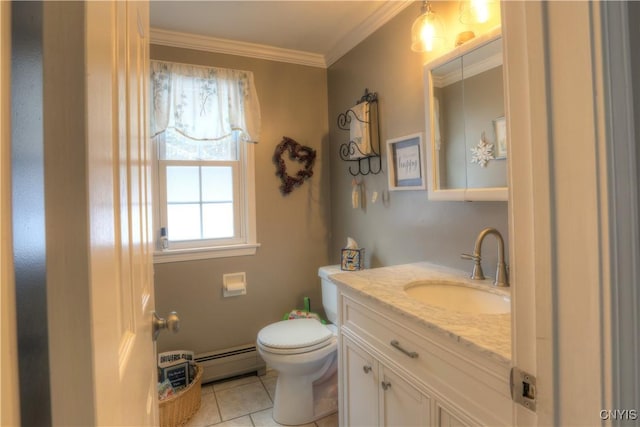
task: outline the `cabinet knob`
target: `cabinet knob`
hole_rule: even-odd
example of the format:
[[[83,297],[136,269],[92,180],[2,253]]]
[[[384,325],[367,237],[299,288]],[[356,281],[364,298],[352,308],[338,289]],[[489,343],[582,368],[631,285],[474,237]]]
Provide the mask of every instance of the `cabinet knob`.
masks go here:
[[[385,391],[391,388],[391,383],[387,381],[382,381],[381,384],[382,387]]]
[[[372,371],[372,367],[368,365],[364,365],[366,366],[363,366],[363,369],[364,373],[368,373]]]

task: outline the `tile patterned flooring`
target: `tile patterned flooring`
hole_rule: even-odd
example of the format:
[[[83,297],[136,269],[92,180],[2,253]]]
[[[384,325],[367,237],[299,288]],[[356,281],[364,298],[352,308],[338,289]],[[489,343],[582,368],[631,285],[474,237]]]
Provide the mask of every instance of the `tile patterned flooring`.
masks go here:
[[[278,372],[270,370],[263,376],[249,376],[202,385],[202,398],[200,410],[190,419],[185,427],[206,427],[210,426],[223,427],[238,427],[281,426],[272,419],[272,409]],[[338,427],[338,417],[336,413],[313,423],[307,424],[301,427]]]

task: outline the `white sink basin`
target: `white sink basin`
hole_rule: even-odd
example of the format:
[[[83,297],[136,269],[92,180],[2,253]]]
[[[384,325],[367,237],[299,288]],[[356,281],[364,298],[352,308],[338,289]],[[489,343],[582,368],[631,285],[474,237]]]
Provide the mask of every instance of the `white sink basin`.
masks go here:
[[[461,284],[451,282],[433,281],[420,281],[410,283],[404,288],[409,297],[422,303],[433,306],[453,311],[460,312],[482,314],[497,314],[510,313],[510,298],[504,295],[487,291],[473,287],[465,286]]]

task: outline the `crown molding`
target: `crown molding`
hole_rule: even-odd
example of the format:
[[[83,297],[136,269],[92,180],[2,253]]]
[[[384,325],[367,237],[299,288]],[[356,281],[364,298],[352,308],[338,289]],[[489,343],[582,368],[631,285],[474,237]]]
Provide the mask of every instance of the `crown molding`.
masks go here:
[[[289,49],[279,48],[271,46],[192,34],[184,33],[152,28],[150,32],[150,42],[153,44],[227,54],[284,62],[322,68],[327,68],[327,66],[324,55]]]
[[[380,8],[362,23],[351,31],[336,44],[325,56],[325,61],[328,67],[337,61],[348,52],[368,37],[407,7],[414,2],[411,0],[386,1]]]
[[[249,57],[323,68],[327,68],[364,40],[387,22],[412,3],[411,0],[386,1],[381,7],[361,24],[355,28],[339,41],[326,55],[290,49],[280,48],[267,45],[225,39],[153,28],[150,31],[150,42],[153,44]]]

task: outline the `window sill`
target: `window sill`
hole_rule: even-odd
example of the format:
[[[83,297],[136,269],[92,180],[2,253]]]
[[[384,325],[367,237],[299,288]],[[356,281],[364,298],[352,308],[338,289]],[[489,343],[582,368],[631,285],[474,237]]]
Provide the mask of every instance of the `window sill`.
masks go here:
[[[257,248],[261,245],[258,243],[253,244],[244,244],[215,247],[208,247],[188,249],[177,249],[162,251],[158,251],[154,252],[153,259],[154,264],[197,260],[219,258],[255,255]]]

